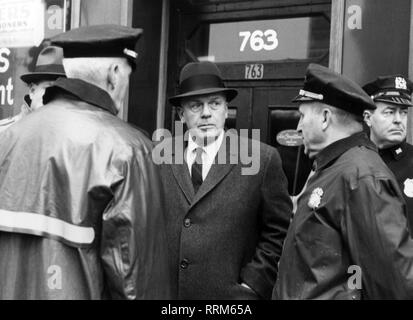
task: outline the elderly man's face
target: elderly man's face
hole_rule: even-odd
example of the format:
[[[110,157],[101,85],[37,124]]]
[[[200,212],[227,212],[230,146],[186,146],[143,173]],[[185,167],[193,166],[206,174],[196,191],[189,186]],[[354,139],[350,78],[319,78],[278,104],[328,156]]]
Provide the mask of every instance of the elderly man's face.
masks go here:
[[[377,109],[373,111],[365,111],[365,122],[370,128],[370,136],[372,141],[381,149],[390,147],[398,144],[406,139],[406,131],[407,123],[408,107],[403,105],[395,105],[382,102],[376,102]]]
[[[320,106],[313,102],[308,103],[302,103],[299,108],[300,118],[297,128],[297,131],[302,134],[303,138],[304,148],[304,153],[311,158],[313,158],[322,150],[323,144],[325,141],[325,135],[322,129],[322,112],[320,112]]]
[[[226,96],[222,93],[214,93],[214,94],[195,96],[184,99],[182,102],[180,110],[180,117],[186,124],[192,135],[193,136],[204,141],[208,144],[214,140],[222,131],[224,127],[225,121],[228,115],[228,109],[226,100]]]

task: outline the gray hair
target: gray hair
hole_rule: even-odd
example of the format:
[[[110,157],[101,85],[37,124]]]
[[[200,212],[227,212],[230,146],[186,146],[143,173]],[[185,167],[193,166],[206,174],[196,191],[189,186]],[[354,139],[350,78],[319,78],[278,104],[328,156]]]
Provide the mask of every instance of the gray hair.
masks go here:
[[[128,63],[124,58],[117,57],[101,58],[92,57],[90,58],[64,58],[63,61],[64,68],[68,78],[77,78],[88,82],[97,85],[106,91],[106,85],[108,74],[110,67],[114,62],[122,66]]]

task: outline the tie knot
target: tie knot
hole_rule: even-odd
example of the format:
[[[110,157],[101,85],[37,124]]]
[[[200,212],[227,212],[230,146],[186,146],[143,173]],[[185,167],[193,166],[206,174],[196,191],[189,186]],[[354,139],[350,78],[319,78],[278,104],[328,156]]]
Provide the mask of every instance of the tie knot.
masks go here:
[[[194,150],[194,151],[196,154],[195,162],[199,164],[203,163],[202,162],[202,155],[204,151],[203,148],[199,147]]]

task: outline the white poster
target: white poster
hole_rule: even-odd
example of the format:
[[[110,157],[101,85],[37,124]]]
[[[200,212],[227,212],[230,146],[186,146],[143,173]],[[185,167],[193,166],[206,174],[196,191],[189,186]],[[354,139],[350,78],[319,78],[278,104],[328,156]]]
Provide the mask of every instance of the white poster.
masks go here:
[[[25,47],[38,46],[44,38],[44,19],[45,5],[43,0],[0,0],[0,47],[6,47],[10,48],[17,47]]]

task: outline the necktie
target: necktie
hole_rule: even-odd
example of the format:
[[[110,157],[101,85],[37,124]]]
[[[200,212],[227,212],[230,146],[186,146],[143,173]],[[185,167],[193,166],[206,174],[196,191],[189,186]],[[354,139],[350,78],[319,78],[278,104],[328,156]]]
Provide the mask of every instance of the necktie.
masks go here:
[[[194,162],[191,167],[191,177],[195,193],[197,193],[197,192],[203,181],[202,176],[202,157],[203,149],[201,148],[197,148],[193,151],[196,152],[196,157]]]

